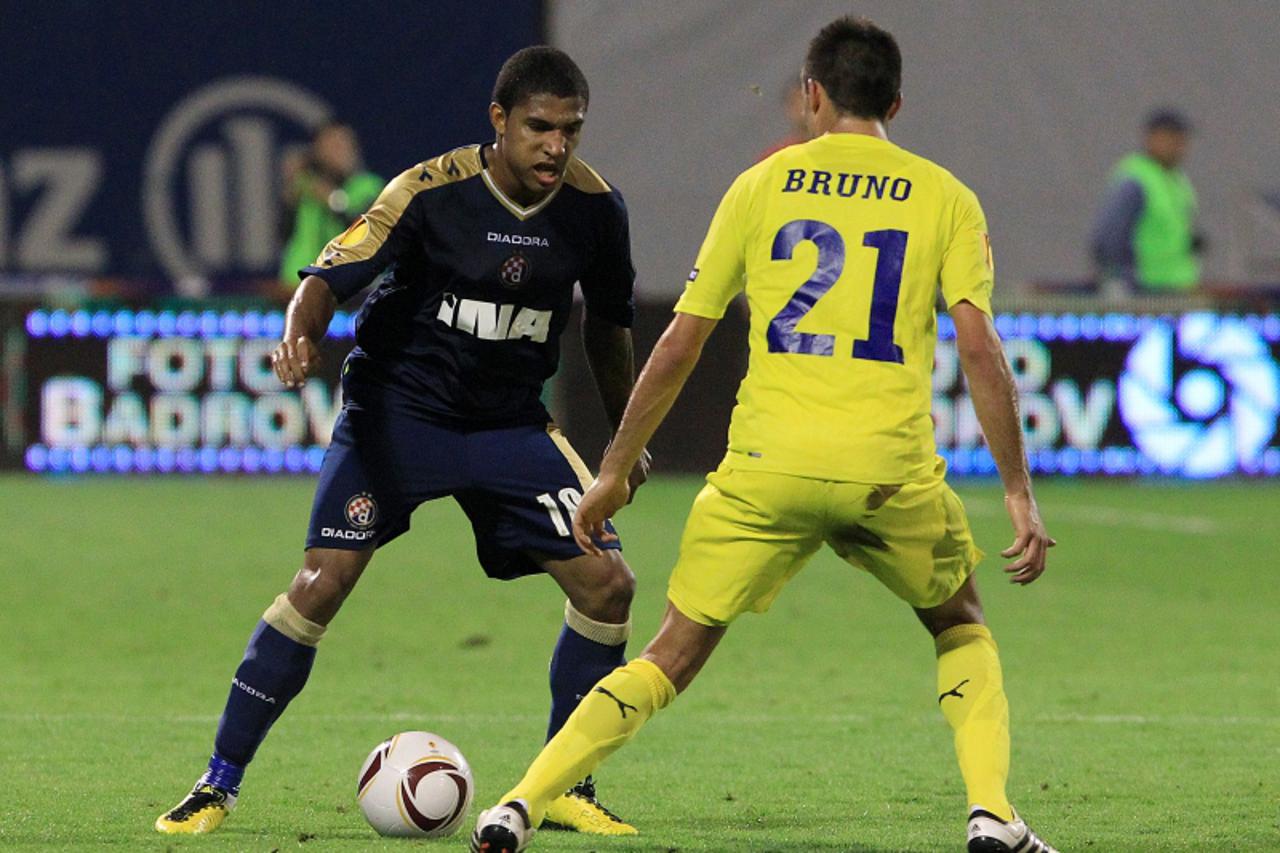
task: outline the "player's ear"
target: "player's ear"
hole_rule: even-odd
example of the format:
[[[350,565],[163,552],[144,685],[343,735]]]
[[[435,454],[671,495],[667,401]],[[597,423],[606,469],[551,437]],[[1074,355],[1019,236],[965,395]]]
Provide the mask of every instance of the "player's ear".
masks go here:
[[[804,90],[804,97],[806,112],[811,115],[815,115],[819,112],[822,100],[825,96],[825,92],[817,81],[810,77],[806,77],[803,84]]]
[[[899,92],[889,109],[885,117],[885,121],[887,122],[893,119],[899,111],[903,102],[903,95]]]
[[[489,115],[490,121],[497,135],[501,136],[505,134],[507,119],[507,115],[501,106],[495,102],[491,102],[489,109]]]

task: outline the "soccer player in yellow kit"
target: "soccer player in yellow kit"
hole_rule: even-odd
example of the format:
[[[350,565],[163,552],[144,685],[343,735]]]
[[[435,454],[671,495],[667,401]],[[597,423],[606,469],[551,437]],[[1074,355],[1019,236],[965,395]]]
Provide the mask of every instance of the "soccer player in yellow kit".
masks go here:
[[[628,501],[627,474],[674,401],[699,357],[702,345],[734,296],[745,290],[751,314],[749,367],[733,414],[727,454],[693,504],[669,587],[669,605],[659,632],[641,656],[601,679],[500,804],[482,813],[471,842],[474,852],[517,853],[526,847],[550,800],[591,770],[688,686],[737,615],[763,611],[823,543],[877,578],[915,610],[937,646],[939,707],[952,727],[969,803],[968,851],[1052,853],[1015,813],[1004,792],[1009,764],[1008,708],[996,646],[986,625],[972,572],[980,558],[960,502],[944,480],[945,465],[936,453],[930,409],[938,289],[955,324],[958,350],[979,418],[1001,475],[1016,539],[1004,553],[1013,583],[1028,584],[1041,575],[1051,544],[1032,493],[1011,374],[990,317],[993,264],[984,216],[975,195],[946,170],[887,141],[885,125],[900,109],[901,56],[891,35],[864,19],[840,18],[822,29],[810,45],[805,67],[806,109],[816,139],[785,149],[740,175],[722,200],[670,325],[647,363],[597,477],[573,519],[575,538],[590,553],[610,537],[603,524]]]

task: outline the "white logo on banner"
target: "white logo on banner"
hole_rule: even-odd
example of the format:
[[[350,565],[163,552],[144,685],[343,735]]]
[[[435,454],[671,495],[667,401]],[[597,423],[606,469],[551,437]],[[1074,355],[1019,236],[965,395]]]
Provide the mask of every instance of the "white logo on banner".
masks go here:
[[[218,81],[189,94],[170,111],[155,133],[146,154],[142,200],[148,238],[162,268],[176,280],[200,278],[232,268],[273,272],[278,261],[279,246],[277,234],[279,163],[284,150],[281,130],[309,132],[328,118],[332,110],[320,97],[294,84],[269,77],[243,76]]]

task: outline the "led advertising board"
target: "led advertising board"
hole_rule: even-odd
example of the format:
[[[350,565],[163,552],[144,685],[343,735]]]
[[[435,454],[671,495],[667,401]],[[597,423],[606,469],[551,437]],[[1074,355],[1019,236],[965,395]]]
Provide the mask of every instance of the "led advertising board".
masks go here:
[[[283,328],[279,312],[37,311],[6,336],[3,463],[37,472],[187,472],[300,473],[317,471],[341,402],[338,378],[341,361],[353,343],[354,315],[338,312],[324,341],[322,370],[299,390],[283,389],[275,378],[268,357]],[[1193,478],[1280,474],[1280,446],[1276,433],[1280,404],[1280,315],[1230,315],[1193,313],[1177,316],[1062,314],[1000,314],[996,320],[1018,387],[1029,459],[1034,472],[1057,475],[1160,475]],[[949,318],[941,314],[934,377],[934,415],[939,450],[956,474],[992,474],[996,471],[964,384]]]

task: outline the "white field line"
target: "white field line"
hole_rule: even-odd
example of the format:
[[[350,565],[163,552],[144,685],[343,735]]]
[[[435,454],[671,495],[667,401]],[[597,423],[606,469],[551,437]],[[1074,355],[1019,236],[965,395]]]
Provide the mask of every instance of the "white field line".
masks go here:
[[[1018,715],[1019,724],[1077,724],[1115,726],[1236,726],[1280,727],[1280,716],[1203,715],[1197,714],[1058,714]],[[546,714],[438,714],[401,711],[382,713],[335,714],[290,714],[289,719],[298,721],[352,723],[377,722],[413,722],[425,724],[513,724],[545,721]],[[898,716],[860,714],[800,715],[776,714],[718,714],[702,711],[683,715],[713,721],[721,725],[782,725],[798,723],[829,724],[865,724],[873,722],[895,722],[918,725],[939,723],[941,716],[913,714]],[[0,723],[47,723],[188,724],[209,725],[218,723],[219,715],[62,713],[18,712],[0,712]]]
[[[1180,533],[1198,536],[1222,534],[1228,532],[1225,526],[1205,516],[1193,515],[1175,515],[1146,511],[1123,510],[1118,508],[1087,504],[1050,503],[1040,508],[1052,530],[1052,522],[1056,519],[1105,527],[1143,530],[1166,533]],[[970,514],[984,518],[1003,517],[1005,513],[1003,506],[985,501],[967,501],[965,507]]]

